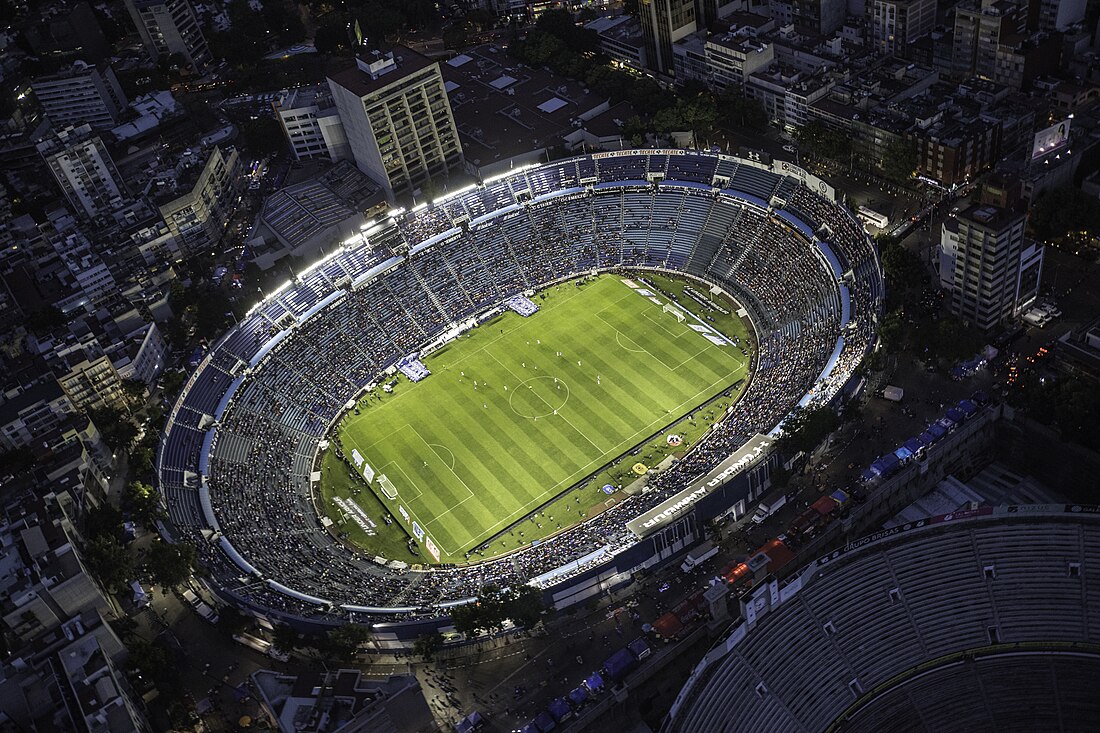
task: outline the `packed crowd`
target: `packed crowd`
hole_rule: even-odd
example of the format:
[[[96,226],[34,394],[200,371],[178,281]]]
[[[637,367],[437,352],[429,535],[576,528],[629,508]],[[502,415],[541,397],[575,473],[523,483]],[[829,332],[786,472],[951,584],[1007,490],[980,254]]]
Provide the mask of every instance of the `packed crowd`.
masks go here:
[[[159,458],[161,483],[177,530],[196,539],[205,564],[226,590],[258,605],[304,615],[398,607],[411,614],[438,602],[475,595],[482,584],[526,582],[577,558],[593,556],[570,571],[576,574],[634,540],[625,523],[703,474],[755,434],[772,429],[808,391],[813,399],[829,400],[843,387],[871,343],[882,293],[881,274],[869,240],[845,211],[786,178],[711,156],[638,156],[610,169],[631,183],[585,190],[575,184],[608,173],[601,160],[577,159],[526,171],[398,218],[307,273],[249,313],[211,352],[192,376],[172,413]],[[428,572],[411,572],[399,563],[378,564],[343,547],[322,528],[309,487],[319,442],[347,404],[400,357],[416,351],[448,325],[498,306],[505,298],[591,269],[634,266],[679,270],[717,284],[737,297],[751,313],[759,335],[753,382],[731,414],[682,460],[655,479],[658,491],[632,497],[567,532],[506,558]],[[843,270],[840,280],[807,239],[772,211],[747,203],[749,197],[766,200],[775,193],[775,200],[829,242]],[[659,187],[640,181],[660,165],[666,176],[752,189],[737,195],[665,180]],[[209,509],[198,510],[197,489],[183,477],[198,470],[209,481]],[[225,537],[221,545],[201,541],[202,529],[216,523]],[[501,207],[523,194],[530,203]],[[841,344],[832,372],[822,373]]]

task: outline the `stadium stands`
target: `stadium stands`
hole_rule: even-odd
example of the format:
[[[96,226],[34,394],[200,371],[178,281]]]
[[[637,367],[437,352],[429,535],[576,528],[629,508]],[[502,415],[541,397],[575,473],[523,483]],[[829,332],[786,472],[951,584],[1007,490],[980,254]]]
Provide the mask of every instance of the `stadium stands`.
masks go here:
[[[270,295],[216,344],[188,381],[170,415],[158,458],[159,480],[177,535],[195,540],[214,581],[249,603],[315,618],[340,612],[298,597],[329,599],[334,605],[432,614],[432,606],[472,596],[488,577],[503,583],[523,582],[582,556],[596,557],[633,540],[624,523],[726,458],[753,434],[770,431],[802,400],[831,400],[847,382],[872,343],[882,295],[881,269],[869,238],[844,208],[811,192],[801,183],[735,158],[682,151],[633,151],[582,157],[526,169],[380,221]],[[325,532],[313,507],[310,484],[318,444],[346,404],[402,357],[417,352],[448,326],[501,306],[512,296],[586,271],[624,267],[656,268],[683,273],[723,288],[744,305],[754,320],[759,343],[753,380],[731,415],[681,461],[657,479],[658,491],[636,496],[562,535],[502,560],[430,572],[391,569],[350,552]],[[213,541],[189,475],[208,479],[210,507],[235,556]],[[819,231],[844,272],[839,282],[835,269],[804,232]],[[787,212],[781,217],[767,206],[773,195],[785,197]],[[203,451],[204,431],[214,426],[215,437]],[[255,584],[253,570],[274,583]]]
[[[814,562],[777,591],[784,599],[714,648],[686,686],[663,729],[663,733],[825,730],[842,718],[835,730],[1084,730],[1100,708],[1095,695],[1088,696],[1069,668],[1100,668],[1100,646],[1096,646],[1100,610],[1086,602],[1100,584],[1096,578],[1069,568],[1100,567],[1100,518],[1069,507],[989,508],[978,518],[936,517],[851,545],[856,548]],[[1045,725],[1061,711],[1063,724]]]

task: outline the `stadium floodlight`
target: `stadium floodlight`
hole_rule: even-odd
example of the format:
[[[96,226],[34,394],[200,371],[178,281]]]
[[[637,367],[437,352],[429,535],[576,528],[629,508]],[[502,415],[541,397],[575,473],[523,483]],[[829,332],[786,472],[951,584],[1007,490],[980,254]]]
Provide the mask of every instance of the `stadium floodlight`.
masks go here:
[[[477,188],[477,184],[470,184],[455,191],[433,200],[433,206],[437,206],[451,199],[456,198]]]

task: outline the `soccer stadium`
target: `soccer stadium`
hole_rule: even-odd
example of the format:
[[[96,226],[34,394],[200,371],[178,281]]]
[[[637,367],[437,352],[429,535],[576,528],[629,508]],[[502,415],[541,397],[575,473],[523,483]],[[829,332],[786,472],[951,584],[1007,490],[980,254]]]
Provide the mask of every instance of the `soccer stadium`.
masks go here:
[[[874,342],[883,289],[881,268],[868,235],[826,183],[790,164],[679,150],[638,150],[595,154],[518,169],[408,210],[393,210],[264,298],[206,353],[171,410],[156,462],[172,538],[195,542],[214,587],[226,600],[300,624],[439,616],[450,605],[468,602],[486,582],[536,585],[559,607],[670,556],[692,540],[697,513],[742,512],[763,488],[752,467],[792,408],[841,396]]]
[[[662,733],[732,733],[736,731],[823,731],[853,733],[868,731],[1095,731],[1100,705],[1095,688],[1100,659],[1095,630],[1100,626],[1100,518],[1094,505],[1034,505],[989,507],[915,521],[855,541],[805,566],[781,584],[772,579],[742,602],[743,615],[696,666],[665,721]]]

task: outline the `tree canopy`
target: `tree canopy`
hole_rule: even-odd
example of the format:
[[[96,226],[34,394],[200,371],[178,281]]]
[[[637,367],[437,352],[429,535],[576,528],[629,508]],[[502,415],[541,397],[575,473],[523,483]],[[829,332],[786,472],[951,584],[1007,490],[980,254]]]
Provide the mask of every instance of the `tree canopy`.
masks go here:
[[[808,453],[815,449],[825,438],[839,426],[839,416],[832,408],[824,406],[815,406],[806,408],[797,408],[783,424],[783,431],[778,443],[779,449],[787,455],[795,455],[800,452]]]
[[[175,588],[185,583],[190,579],[193,569],[196,554],[194,546],[188,543],[169,543],[158,540],[150,545],[146,557],[146,565],[155,583],[167,588]]]
[[[475,602],[452,609],[451,618],[456,630],[467,635],[474,635],[481,631],[492,631],[501,629],[505,620],[510,620],[518,626],[529,627],[537,624],[544,609],[539,591],[533,587],[525,585],[514,587],[501,588],[493,583],[483,587]]]

